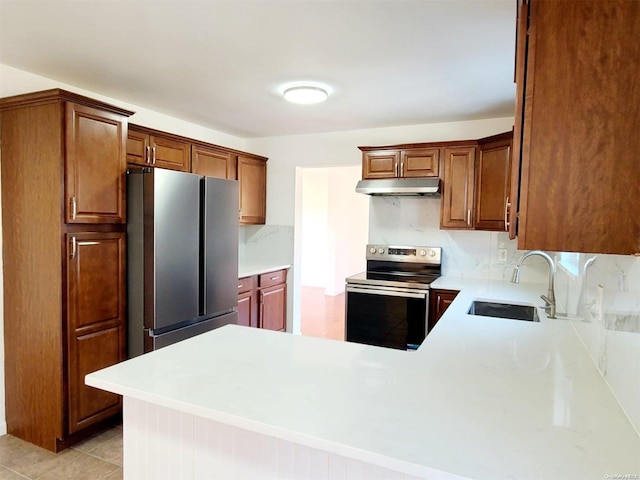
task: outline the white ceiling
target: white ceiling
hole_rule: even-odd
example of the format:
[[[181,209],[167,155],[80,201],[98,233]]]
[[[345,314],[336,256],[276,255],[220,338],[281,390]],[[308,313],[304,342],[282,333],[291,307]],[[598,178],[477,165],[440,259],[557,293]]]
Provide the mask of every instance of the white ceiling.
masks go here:
[[[516,2],[512,0],[334,1],[242,1],[77,0],[73,1],[0,0],[0,63],[57,80],[240,137],[259,137],[382,127],[508,116],[513,115],[515,90],[513,79]],[[332,91],[327,103],[305,107],[287,103],[278,94],[282,83],[307,80],[328,84]]]

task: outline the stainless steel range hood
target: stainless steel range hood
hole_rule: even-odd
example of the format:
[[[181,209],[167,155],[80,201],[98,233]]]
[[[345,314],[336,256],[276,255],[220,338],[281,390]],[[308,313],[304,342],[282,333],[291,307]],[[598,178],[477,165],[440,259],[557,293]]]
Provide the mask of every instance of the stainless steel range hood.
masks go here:
[[[356,192],[370,195],[405,196],[440,196],[440,183],[439,178],[430,177],[428,178],[406,178],[386,179],[364,180],[359,181],[356,187]]]

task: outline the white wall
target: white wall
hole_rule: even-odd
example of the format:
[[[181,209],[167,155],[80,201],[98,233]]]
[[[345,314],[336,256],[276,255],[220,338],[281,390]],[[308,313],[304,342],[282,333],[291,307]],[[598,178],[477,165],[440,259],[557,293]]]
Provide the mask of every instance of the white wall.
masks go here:
[[[60,88],[80,94],[137,112],[129,118],[130,122],[178,134],[208,142],[237,149],[244,150],[244,139],[216,131],[115,99],[107,97],[96,92],[92,92],[76,87],[0,64],[0,97],[4,97],[54,88]],[[6,433],[5,390],[4,373],[4,326],[3,290],[0,288],[0,333],[1,337],[0,352],[0,435]],[[3,281],[3,276],[0,276],[0,286]],[[1,224],[0,226],[0,247],[1,243]]]
[[[329,260],[330,269],[326,295],[337,295],[343,293],[345,288],[345,278],[366,270],[365,248],[368,238],[369,199],[365,196],[355,192],[355,185],[361,177],[361,165],[329,169],[329,227],[332,253]]]
[[[349,166],[345,167],[315,168],[302,168],[301,256],[301,286],[324,287],[325,294],[333,296],[344,292],[345,277],[365,270],[364,246],[367,242],[368,234],[368,198],[355,192],[354,187],[361,175],[361,166]]]
[[[301,271],[301,286],[326,288],[328,280],[329,262],[328,241],[329,193],[328,189],[329,170],[325,168],[305,169],[302,173],[302,217],[301,234],[302,250],[300,267]]]

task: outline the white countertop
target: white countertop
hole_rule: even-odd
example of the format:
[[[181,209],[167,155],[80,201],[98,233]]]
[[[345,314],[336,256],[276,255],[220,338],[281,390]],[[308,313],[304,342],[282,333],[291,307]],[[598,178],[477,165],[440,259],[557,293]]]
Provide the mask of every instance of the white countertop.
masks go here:
[[[251,262],[240,262],[239,267],[238,278],[243,278],[247,277],[290,268],[292,266],[289,264],[261,263]]]
[[[567,320],[548,320],[540,308],[541,323],[466,315],[470,302],[475,299],[509,300],[515,303],[542,305],[539,295],[546,292],[546,285],[443,278],[433,288],[463,289],[416,353],[234,326],[224,327],[86,376],[89,385],[225,423],[418,476],[441,478],[517,479],[604,479],[608,475],[640,474],[640,438],[599,373]]]

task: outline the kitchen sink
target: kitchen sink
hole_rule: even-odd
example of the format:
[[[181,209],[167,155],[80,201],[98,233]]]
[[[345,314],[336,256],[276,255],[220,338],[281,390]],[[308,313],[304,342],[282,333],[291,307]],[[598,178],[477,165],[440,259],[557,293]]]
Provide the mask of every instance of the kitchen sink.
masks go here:
[[[510,319],[521,320],[526,321],[539,322],[539,318],[537,313],[537,309],[533,306],[509,304],[483,301],[473,301],[467,314]]]

